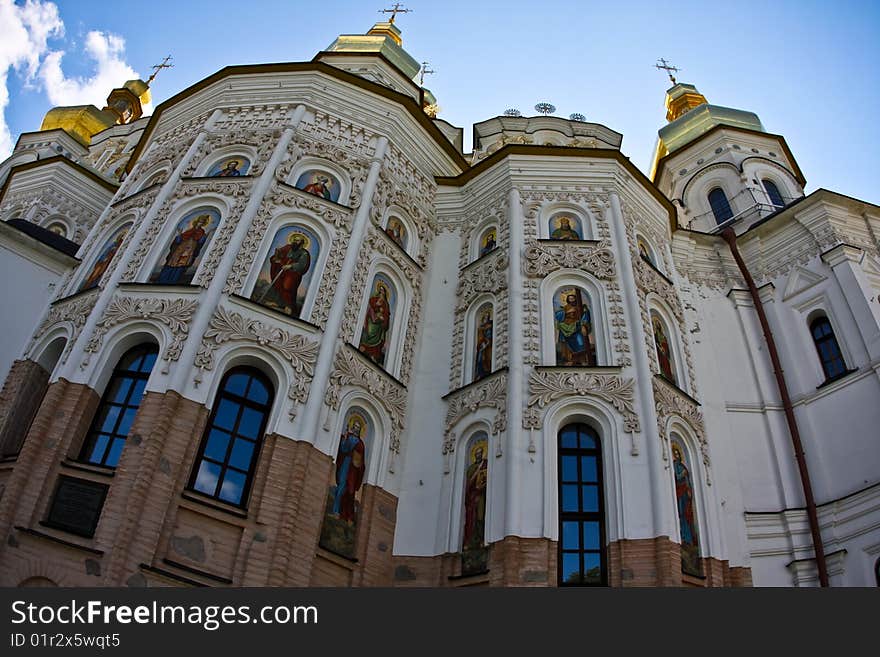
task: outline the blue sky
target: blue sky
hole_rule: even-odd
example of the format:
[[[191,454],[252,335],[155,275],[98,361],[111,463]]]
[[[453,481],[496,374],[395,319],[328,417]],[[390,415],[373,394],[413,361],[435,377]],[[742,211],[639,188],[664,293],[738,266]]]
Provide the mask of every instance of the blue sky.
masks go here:
[[[749,1],[660,3],[656,2],[479,2],[414,0],[404,5],[415,12],[397,17],[408,53],[437,71],[425,81],[438,98],[442,118],[464,128],[469,147],[471,125],[513,107],[528,115],[537,101],[552,102],[561,117],[576,111],[623,134],[622,151],[647,172],[658,129],[665,123],[663,101],[668,79],[652,66],[662,56],[682,68],[677,79],[695,84],[711,103],[755,111],[768,131],[784,134],[808,181],[808,191],[822,187],[879,204],[880,88],[880,2]],[[52,17],[52,2],[0,0],[0,79],[10,94],[4,117],[13,141],[21,131],[37,130],[43,115],[54,104],[101,103],[112,86],[123,82],[127,71],[147,77],[151,66],[170,53],[176,66],[161,73],[152,88],[157,103],[229,64],[309,60],[341,33],[363,33],[382,16],[377,11],[390,3],[354,1],[301,2],[296,0],[208,1],[56,0],[57,20]],[[6,18],[28,14],[32,40],[17,52],[10,36],[17,25]]]

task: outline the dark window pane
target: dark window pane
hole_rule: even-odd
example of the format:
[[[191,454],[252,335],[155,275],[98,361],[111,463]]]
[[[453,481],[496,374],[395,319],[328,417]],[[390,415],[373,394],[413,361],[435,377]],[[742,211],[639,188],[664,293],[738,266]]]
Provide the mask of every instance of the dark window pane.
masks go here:
[[[718,224],[722,223],[728,219],[732,218],[733,214],[728,201],[723,191],[719,188],[715,188],[709,193],[708,198],[712,211]]]
[[[247,385],[250,379],[249,375],[242,373],[236,373],[229,377],[224,387],[224,390],[243,397],[245,396]]]
[[[577,485],[562,485],[562,512],[578,512]]]
[[[567,482],[578,482],[577,463],[577,456],[562,456],[562,481]]]
[[[598,487],[595,485],[582,485],[583,497],[583,512],[596,512],[599,510],[598,505]]]
[[[584,582],[590,584],[601,584],[601,568],[600,553],[584,553]]]
[[[580,432],[580,447],[587,449],[596,449],[596,443],[591,433],[585,432]]]
[[[140,372],[151,372],[157,358],[158,352],[156,351],[152,351],[146,354],[145,354],[139,368],[138,368]]]
[[[121,406],[105,405],[99,416],[101,418],[97,426],[98,430],[108,433],[113,433],[122,408]]]
[[[127,436],[129,432],[137,412],[137,407],[128,407],[124,412],[120,423],[117,429],[116,433],[121,436]]]
[[[224,429],[231,432],[234,428],[238,413],[241,405],[229,399],[221,399],[215,415],[213,424]]]
[[[194,486],[195,490],[214,496],[221,469],[219,465],[206,461],[202,461]]]
[[[205,448],[204,455],[206,457],[221,462],[225,461],[228,445],[230,438],[230,434],[218,429],[212,429],[209,435],[208,442]]]
[[[599,522],[593,521],[587,521],[582,523],[583,525],[583,549],[592,549],[596,550],[600,549],[600,535]]]
[[[785,205],[784,201],[780,192],[775,183],[769,180],[763,180],[763,184],[766,190],[772,204],[777,207],[781,207]]]
[[[133,380],[126,377],[119,377],[112,380],[109,384],[105,398],[108,401],[121,404],[126,402]]]
[[[269,398],[269,391],[263,383],[259,379],[255,378],[251,381],[250,389],[248,391],[248,399],[261,404],[267,403]]]
[[[234,467],[245,471],[249,469],[254,448],[255,443],[240,438],[235,441],[230,457],[229,464]]]
[[[117,370],[138,371],[138,366],[142,360],[143,351],[139,349],[132,349],[121,358],[117,366]]]
[[[135,381],[134,380],[132,393],[129,398],[129,405],[135,406],[139,406],[141,400],[143,396],[147,381],[146,379],[140,379]]]
[[[563,448],[577,448],[577,431],[572,427],[565,427],[560,434],[560,446]]]
[[[597,466],[597,456],[586,456],[581,458],[581,481],[586,482],[594,482],[598,481]]]
[[[109,441],[109,436],[102,434],[98,434],[93,445],[91,452],[88,457],[89,462],[101,464],[102,460]]]
[[[567,521],[562,523],[562,547],[566,550],[580,550],[579,537],[579,522]]]
[[[252,439],[256,439],[259,435],[260,428],[263,417],[263,413],[250,408],[245,407],[242,414],[237,430],[238,433]]]
[[[246,478],[246,474],[231,470],[227,470],[224,479],[219,495],[220,499],[235,504],[240,504],[242,497]]]
[[[562,553],[562,569],[561,578],[563,583],[581,583],[580,564],[580,554],[576,552],[574,553]]]
[[[110,467],[114,467],[118,464],[125,442],[124,438],[117,438],[113,440],[109,453],[105,459],[104,464]]]

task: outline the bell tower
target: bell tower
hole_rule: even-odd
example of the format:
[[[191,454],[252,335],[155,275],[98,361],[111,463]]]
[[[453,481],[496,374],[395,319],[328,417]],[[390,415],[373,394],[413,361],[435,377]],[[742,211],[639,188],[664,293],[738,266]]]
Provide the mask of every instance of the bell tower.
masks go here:
[[[673,84],[666,92],[665,103],[667,124],[659,129],[651,170],[651,179],[679,208],[679,221],[683,227],[704,232],[713,232],[730,225],[738,232],[789,205],[802,196],[805,180],[783,136],[766,132],[757,114],[748,111],[710,104],[694,85],[677,81],[671,72],[677,69],[660,60],[663,64],[656,67],[666,70]]]

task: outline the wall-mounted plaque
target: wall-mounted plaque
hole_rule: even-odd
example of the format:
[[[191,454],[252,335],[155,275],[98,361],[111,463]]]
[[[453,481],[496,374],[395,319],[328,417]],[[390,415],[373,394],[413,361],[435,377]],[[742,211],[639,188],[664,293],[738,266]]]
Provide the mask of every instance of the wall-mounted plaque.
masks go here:
[[[93,537],[109,486],[108,485],[71,477],[61,476],[45,524],[52,527],[85,537]]]

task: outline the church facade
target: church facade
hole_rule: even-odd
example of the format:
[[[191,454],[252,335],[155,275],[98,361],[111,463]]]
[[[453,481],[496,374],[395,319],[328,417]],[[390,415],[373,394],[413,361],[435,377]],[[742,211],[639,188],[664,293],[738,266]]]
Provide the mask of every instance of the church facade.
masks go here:
[[[7,586],[791,586],[874,586],[880,552],[880,207],[822,189],[805,196],[805,179],[782,136],[766,132],[755,114],[709,104],[691,84],[673,84],[650,177],[620,153],[621,135],[602,125],[550,116],[499,116],[474,125],[473,153],[462,152],[462,130],[436,117],[436,99],[415,81],[419,70],[393,22],[376,24],[366,35],[343,35],[310,62],[227,67],[141,115],[149,85],[137,79],[111,92],[107,107],[55,108],[38,132],[24,134],[0,170],[0,266],[7,279],[0,371],[0,584]]]

